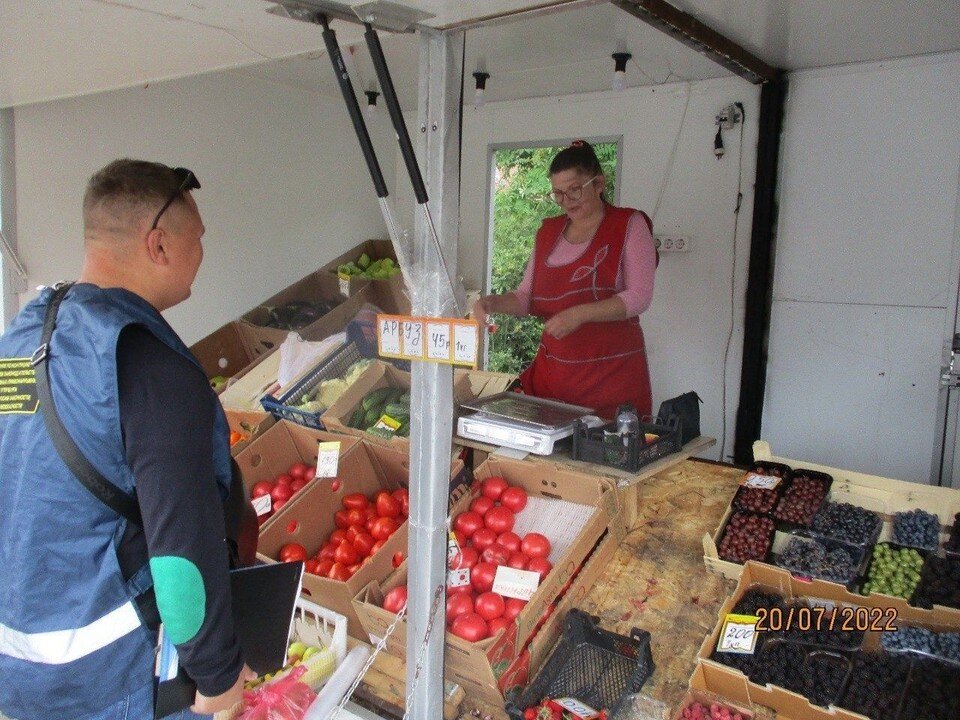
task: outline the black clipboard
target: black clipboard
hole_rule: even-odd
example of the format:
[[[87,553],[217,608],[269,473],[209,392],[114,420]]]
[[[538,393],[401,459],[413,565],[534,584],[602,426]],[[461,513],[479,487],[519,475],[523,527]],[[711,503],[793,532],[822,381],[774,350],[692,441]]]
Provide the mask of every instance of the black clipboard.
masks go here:
[[[301,561],[251,566],[231,571],[230,576],[234,624],[245,662],[260,675],[275,671],[284,665],[297,599],[300,593],[304,565]],[[178,667],[176,676],[165,680],[155,677],[156,687],[154,709],[155,720],[189,708],[195,701],[196,685],[182,667]],[[161,630],[159,654],[164,655],[164,643]],[[173,647],[167,642],[167,652]]]

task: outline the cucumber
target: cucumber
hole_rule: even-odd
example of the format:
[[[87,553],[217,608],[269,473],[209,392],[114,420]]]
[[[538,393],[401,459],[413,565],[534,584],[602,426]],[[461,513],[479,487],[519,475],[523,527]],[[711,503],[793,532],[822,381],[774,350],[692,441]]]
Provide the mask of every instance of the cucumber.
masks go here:
[[[366,414],[361,404],[355,410],[351,416],[348,425],[350,428],[360,429]]]
[[[410,413],[410,405],[396,402],[384,406],[383,413],[401,422],[409,419]]]
[[[363,398],[361,405],[364,411],[368,411],[375,406],[381,406],[386,402],[386,398],[396,389],[391,387],[384,387],[373,391]]]

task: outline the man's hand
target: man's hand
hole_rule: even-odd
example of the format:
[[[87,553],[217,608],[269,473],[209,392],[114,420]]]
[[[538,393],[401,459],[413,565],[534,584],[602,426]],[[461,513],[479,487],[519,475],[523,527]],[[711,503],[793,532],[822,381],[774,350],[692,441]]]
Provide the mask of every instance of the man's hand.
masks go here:
[[[195,697],[195,702],[191,709],[194,713],[202,715],[210,715],[230,708],[242,700],[245,683],[257,679],[257,674],[245,664],[233,686],[223,694],[211,697],[204,696],[198,691]]]
[[[575,306],[562,311],[554,315],[545,322],[544,327],[544,332],[558,339],[561,339],[578,329],[585,321],[584,315],[579,306]]]

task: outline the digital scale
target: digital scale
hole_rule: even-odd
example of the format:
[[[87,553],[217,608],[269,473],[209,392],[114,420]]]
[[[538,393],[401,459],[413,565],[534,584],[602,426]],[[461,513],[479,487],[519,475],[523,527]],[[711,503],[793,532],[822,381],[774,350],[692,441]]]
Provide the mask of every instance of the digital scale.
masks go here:
[[[473,414],[463,415],[458,419],[457,432],[459,436],[481,442],[520,450],[539,455],[549,455],[553,452],[555,443],[572,435],[575,421],[581,419],[590,427],[603,425],[603,420],[593,414],[593,409],[525,395],[513,392],[503,392],[495,395],[465,403],[460,406],[462,410],[473,410]]]

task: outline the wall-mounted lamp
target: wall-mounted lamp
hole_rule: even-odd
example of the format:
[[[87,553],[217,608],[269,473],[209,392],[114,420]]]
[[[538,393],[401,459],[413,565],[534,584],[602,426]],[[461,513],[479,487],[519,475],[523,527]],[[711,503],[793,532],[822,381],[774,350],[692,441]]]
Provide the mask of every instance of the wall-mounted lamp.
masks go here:
[[[376,112],[377,104],[377,100],[380,94],[379,92],[373,89],[367,89],[365,93],[367,100],[366,110],[369,116]]]
[[[615,68],[612,81],[612,89],[615,91],[623,91],[626,87],[626,80],[625,75],[627,62],[632,56],[631,52],[619,51],[612,54],[615,64]]]
[[[479,108],[484,103],[484,94],[486,86],[486,81],[490,78],[490,74],[488,72],[481,70],[477,70],[473,74],[475,81],[475,87],[474,104],[475,108]]]

